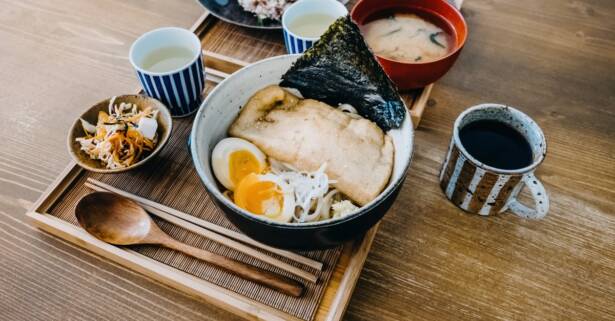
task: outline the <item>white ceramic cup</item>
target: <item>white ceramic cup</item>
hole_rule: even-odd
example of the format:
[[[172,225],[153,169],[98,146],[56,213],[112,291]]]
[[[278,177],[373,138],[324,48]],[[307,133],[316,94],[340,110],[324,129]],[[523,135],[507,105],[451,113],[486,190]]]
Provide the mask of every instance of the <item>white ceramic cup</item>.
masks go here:
[[[284,12],[282,18],[282,24],[284,35],[285,44],[289,54],[294,54],[301,53],[313,46],[313,44],[321,37],[306,37],[300,36],[293,32],[291,27],[292,23],[302,16],[316,14],[325,14],[337,18],[348,15],[348,11],[346,7],[337,0],[300,0],[288,7]]]
[[[204,87],[205,75],[202,60],[202,50],[199,38],[189,30],[173,27],[154,29],[142,35],[132,44],[129,54],[129,59],[143,88],[149,96],[158,99],[168,107],[173,117],[180,117],[190,115],[198,109],[202,101],[202,94]],[[153,52],[166,47],[181,47],[189,50],[193,57],[184,65],[176,69],[165,72],[152,72],[143,66],[145,58]]]
[[[448,151],[439,176],[440,185],[447,198],[457,206],[467,212],[482,215],[493,215],[508,210],[521,217],[538,219],[542,218],[547,214],[549,207],[549,199],[545,189],[540,181],[534,174],[535,169],[542,163],[546,154],[546,141],[543,133],[539,126],[528,116],[522,112],[512,107],[498,104],[482,104],[470,108],[460,114],[454,124],[453,135]],[[502,122],[517,130],[529,144],[533,157],[532,163],[525,167],[517,169],[502,169],[493,167],[483,163],[471,155],[462,144],[460,137],[460,130],[468,124],[480,120],[493,120]],[[530,208],[519,201],[517,197],[524,186],[528,188],[534,201],[534,207]]]

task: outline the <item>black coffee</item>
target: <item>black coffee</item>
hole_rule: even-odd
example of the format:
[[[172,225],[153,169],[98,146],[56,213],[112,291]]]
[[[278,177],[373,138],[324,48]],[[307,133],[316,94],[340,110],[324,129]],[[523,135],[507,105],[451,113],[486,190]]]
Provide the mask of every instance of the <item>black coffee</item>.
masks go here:
[[[463,127],[460,132],[460,139],[462,144],[469,153],[475,158],[481,162],[492,167],[509,170],[514,169],[519,169],[530,165],[533,161],[533,156],[531,148],[525,137],[516,130],[505,123],[493,120],[480,120],[468,124]]]

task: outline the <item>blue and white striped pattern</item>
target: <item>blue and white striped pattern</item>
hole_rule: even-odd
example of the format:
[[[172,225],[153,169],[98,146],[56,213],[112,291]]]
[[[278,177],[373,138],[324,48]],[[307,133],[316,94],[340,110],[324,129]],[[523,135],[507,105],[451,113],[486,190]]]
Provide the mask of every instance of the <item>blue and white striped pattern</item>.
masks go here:
[[[302,53],[314,45],[314,41],[310,40],[306,40],[299,37],[296,37],[290,33],[284,28],[284,38],[286,47],[289,54],[295,54]]]
[[[202,55],[201,53],[196,61],[182,70],[171,74],[160,75],[143,72],[137,70],[137,74],[141,84],[148,95],[161,101],[169,108],[172,116],[177,117],[186,116],[196,111],[199,107],[202,101],[202,94],[204,88],[205,74],[203,70]]]

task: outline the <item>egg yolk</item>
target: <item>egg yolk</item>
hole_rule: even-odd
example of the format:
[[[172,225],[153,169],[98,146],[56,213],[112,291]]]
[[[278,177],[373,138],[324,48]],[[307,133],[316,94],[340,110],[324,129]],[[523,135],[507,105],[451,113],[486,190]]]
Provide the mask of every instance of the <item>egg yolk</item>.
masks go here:
[[[249,174],[254,173],[259,173],[263,170],[260,163],[256,157],[250,152],[246,150],[238,150],[233,152],[229,156],[229,173],[230,179],[234,186],[237,186],[241,180]]]
[[[278,216],[282,212],[284,201],[284,196],[280,187],[276,184],[270,181],[266,181],[260,180],[259,175],[251,173],[241,180],[234,193],[234,201],[236,205],[254,214],[260,215],[264,215],[272,217]]]

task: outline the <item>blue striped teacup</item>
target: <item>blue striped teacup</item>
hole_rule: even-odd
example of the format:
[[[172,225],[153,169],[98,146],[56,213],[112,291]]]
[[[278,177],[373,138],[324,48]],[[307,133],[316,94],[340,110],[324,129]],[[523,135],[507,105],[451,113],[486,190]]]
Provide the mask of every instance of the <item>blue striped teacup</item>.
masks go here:
[[[285,43],[288,53],[293,54],[302,53],[314,44],[326,30],[328,26],[320,25],[316,25],[314,30],[310,31],[320,33],[318,36],[302,34],[305,30],[297,30],[295,23],[301,21],[304,27],[306,22],[318,24],[323,22],[309,21],[316,15],[325,15],[331,17],[331,24],[335,19],[348,14],[347,8],[337,0],[300,0],[288,7],[283,14],[282,19],[282,23]]]
[[[197,36],[189,30],[173,27],[167,27],[153,30],[144,34],[133,43],[130,50],[129,57],[131,63],[135,69],[139,80],[143,88],[148,95],[162,101],[169,109],[172,116],[177,117],[190,115],[198,109],[201,103],[205,80],[201,44]],[[158,63],[150,66],[153,62]]]

